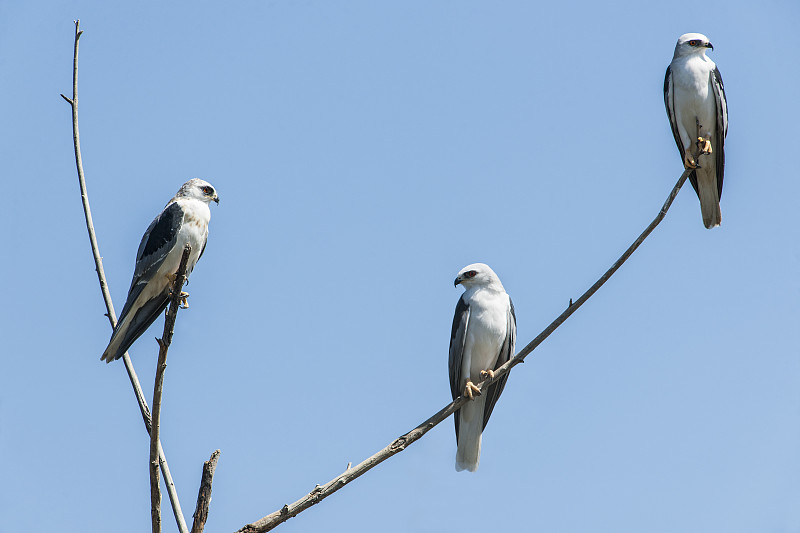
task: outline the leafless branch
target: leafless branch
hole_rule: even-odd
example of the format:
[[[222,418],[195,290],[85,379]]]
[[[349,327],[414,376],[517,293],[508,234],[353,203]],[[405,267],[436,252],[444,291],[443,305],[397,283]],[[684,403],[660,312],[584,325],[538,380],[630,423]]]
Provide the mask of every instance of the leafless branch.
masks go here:
[[[150,460],[151,506],[152,529],[153,533],[161,533],[161,517],[160,506],[161,502],[158,453],[160,430],[160,417],[164,375],[166,368],[167,353],[172,339],[178,310],[181,300],[181,292],[185,282],[189,256],[191,252],[191,245],[187,243],[184,248],[181,260],[175,276],[164,326],[164,330],[161,339],[156,339],[159,346],[159,353],[154,384],[152,419],[152,424],[150,436]]]
[[[307,495],[291,504],[284,505],[281,509],[239,529],[236,533],[259,533],[268,531],[321,501],[390,457],[402,451],[426,434],[431,429],[446,419],[468,401],[467,397],[461,396],[412,430],[396,439],[389,445],[352,468],[348,467],[346,471],[324,485],[318,485]],[[570,299],[570,306],[543,331],[511,359],[493,372],[495,377],[488,377],[477,385],[481,389],[485,389],[505,375],[515,366],[519,364],[555,330],[594,294],[621,266],[633,253],[662,220],[692,170],[687,168],[681,175],[658,214],[650,224],[610,268],[581,296],[573,303]]]
[[[83,32],[79,30],[79,20],[75,20],[75,33],[73,67],[73,93],[72,98],[61,95],[71,106],[75,157],[82,201],[89,237],[99,283],[107,311],[106,315],[113,329],[117,322],[114,307],[108,287],[94,228],[85,180],[81,154],[78,121],[78,61],[79,39]],[[188,533],[176,490],[162,446],[158,443],[159,460],[173,511],[180,533]],[[128,353],[123,354],[123,362],[136,397],[146,429],[149,434],[151,425],[151,416],[137,375],[133,367]]]
[[[214,473],[220,453],[219,449],[211,454],[210,460],[204,463],[200,486],[197,500],[196,509],[193,518],[191,533],[203,533],[208,516],[209,507],[211,499],[212,483]]]

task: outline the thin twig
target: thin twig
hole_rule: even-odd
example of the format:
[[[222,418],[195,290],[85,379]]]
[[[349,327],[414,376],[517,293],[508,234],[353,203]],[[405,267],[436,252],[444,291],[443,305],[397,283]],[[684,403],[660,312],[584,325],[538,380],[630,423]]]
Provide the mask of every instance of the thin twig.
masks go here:
[[[469,401],[468,397],[460,396],[431,417],[372,456],[346,471],[324,485],[318,485],[308,494],[294,503],[287,505],[255,522],[242,527],[235,533],[259,533],[268,531],[321,501],[390,457],[402,451]],[[592,296],[620,267],[664,218],[668,210],[692,170],[687,168],[682,174],[656,217],[634,242],[606,272],[579,298],[573,303],[543,331],[511,359],[493,372],[495,377],[488,377],[477,385],[481,389],[485,389],[509,372],[511,368],[520,363],[556,329]]]
[[[219,449],[211,454],[210,460],[204,463],[200,486],[197,500],[196,509],[193,518],[191,533],[203,533],[204,528],[207,520],[211,498],[212,485],[214,473],[220,453]]]
[[[105,305],[107,310],[106,314],[113,330],[117,322],[114,307],[108,287],[94,228],[85,180],[81,154],[78,121],[78,61],[79,39],[83,32],[79,30],[79,20],[76,19],[73,66],[73,94],[71,98],[61,95],[71,106],[75,158],[85,219],[98,278]],[[173,511],[180,533],[189,533],[182,512],[176,490],[163,449],[159,442],[159,460]],[[146,429],[150,433],[151,416],[137,375],[133,367],[128,352],[123,354],[123,362],[136,397]]]
[[[153,533],[161,533],[161,502],[158,453],[160,430],[160,418],[164,376],[168,351],[173,335],[178,310],[181,300],[181,292],[185,282],[189,256],[191,252],[191,245],[187,243],[184,248],[179,267],[176,273],[164,326],[164,330],[161,339],[156,339],[159,346],[159,353],[154,384],[151,437],[150,442],[150,463],[149,467],[151,487],[151,507],[152,529]]]

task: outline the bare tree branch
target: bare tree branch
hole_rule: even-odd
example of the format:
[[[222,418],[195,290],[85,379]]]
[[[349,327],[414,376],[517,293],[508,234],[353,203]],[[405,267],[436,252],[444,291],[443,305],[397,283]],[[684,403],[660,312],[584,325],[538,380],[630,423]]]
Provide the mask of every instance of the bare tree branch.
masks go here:
[[[431,429],[446,419],[470,399],[462,395],[415,428],[396,439],[389,445],[352,468],[348,467],[346,471],[324,485],[318,485],[308,494],[294,503],[285,505],[281,509],[239,529],[236,533],[260,533],[268,531],[316,504],[392,456],[402,451],[426,434]],[[687,168],[678,180],[658,214],[650,224],[610,268],[582,295],[574,303],[570,299],[570,305],[550,325],[506,363],[494,371],[494,377],[489,377],[477,384],[482,391],[505,375],[515,366],[519,364],[555,330],[594,294],[621,266],[633,253],[662,220],[692,170]]]
[[[83,32],[79,30],[79,20],[75,20],[75,33],[73,67],[73,96],[69,98],[62,94],[62,98],[69,103],[72,109],[72,122],[75,157],[83,206],[89,237],[101,290],[107,311],[106,315],[113,329],[117,322],[114,307],[108,287],[94,228],[85,180],[81,154],[78,121],[78,61],[79,39]],[[158,446],[159,460],[173,511],[180,533],[189,533],[187,528],[175,487],[163,449],[159,441]],[[137,375],[133,367],[128,353],[123,354],[123,362],[136,397],[146,429],[149,434],[151,426],[150,413]]]
[[[173,335],[178,310],[181,300],[181,292],[185,282],[189,256],[191,252],[191,245],[187,243],[184,248],[172,288],[172,292],[161,339],[156,339],[159,346],[159,353],[154,383],[154,387],[150,449],[151,514],[153,533],[161,533],[161,515],[160,506],[161,502],[158,455],[160,430],[160,417],[164,375],[166,368],[166,360],[168,351]]]
[[[220,453],[219,449],[211,454],[210,460],[204,463],[200,486],[197,500],[196,509],[193,518],[191,533],[203,533],[208,516],[209,507],[211,499],[212,483],[214,473]]]

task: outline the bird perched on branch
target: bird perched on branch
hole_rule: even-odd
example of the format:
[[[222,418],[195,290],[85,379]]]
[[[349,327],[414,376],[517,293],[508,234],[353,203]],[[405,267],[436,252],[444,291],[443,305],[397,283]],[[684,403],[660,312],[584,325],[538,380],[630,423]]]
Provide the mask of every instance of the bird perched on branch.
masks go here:
[[[516,321],[512,302],[495,272],[487,264],[477,263],[463,268],[455,279],[454,286],[463,285],[466,290],[457,303],[452,328],[449,352],[449,374],[452,398],[468,395],[471,400],[454,413],[455,429],[457,442],[456,471],[468,470],[474,472],[478,468],[480,457],[482,432],[507,381],[507,374],[482,393],[474,383],[494,374],[494,370],[509,360],[515,354]]]
[[[219,198],[213,186],[201,179],[191,179],[182,185],[160,214],[153,220],[143,236],[137,254],[133,278],[127,299],[108,345],[101,358],[108,363],[121,357],[167,307],[171,291],[185,245],[190,243],[191,249],[187,267],[187,277],[205,250],[210,218],[209,202],[219,203]],[[183,293],[184,301],[188,294]]]
[[[678,39],[672,61],[667,68],[664,85],[664,100],[672,131],[686,169],[694,169],[689,178],[700,200],[702,217],[705,227],[710,229],[721,224],[720,198],[722,190],[725,160],[724,144],[728,126],[727,105],[722,78],[714,62],[706,56],[706,51],[713,48],[707,37],[698,33],[686,33]]]

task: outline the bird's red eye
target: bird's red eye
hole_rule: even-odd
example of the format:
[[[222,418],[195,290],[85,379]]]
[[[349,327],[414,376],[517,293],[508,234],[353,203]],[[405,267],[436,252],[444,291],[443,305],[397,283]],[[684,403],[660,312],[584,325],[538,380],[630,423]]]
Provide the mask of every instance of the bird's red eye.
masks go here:
[[[204,194],[209,195],[213,194],[213,188],[209,186],[205,186],[201,188]]]
[[[700,41],[698,40],[691,40],[687,43],[691,46],[698,46],[700,43]]]
[[[473,270],[466,272],[465,275],[468,278],[472,278],[476,276],[477,274],[477,272]]]

